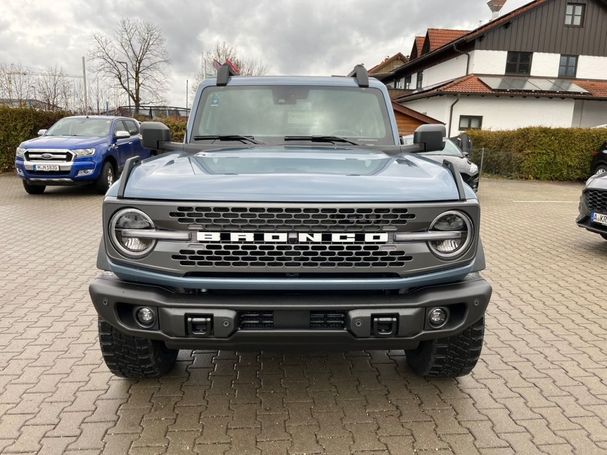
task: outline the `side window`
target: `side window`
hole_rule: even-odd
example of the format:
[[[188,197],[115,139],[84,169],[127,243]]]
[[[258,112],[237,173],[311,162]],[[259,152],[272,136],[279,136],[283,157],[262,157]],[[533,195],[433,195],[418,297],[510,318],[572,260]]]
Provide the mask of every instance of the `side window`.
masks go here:
[[[114,133],[116,133],[118,131],[128,131],[128,127],[125,124],[123,120],[116,120],[114,126]]]
[[[132,136],[139,134],[139,127],[137,123],[132,120],[127,120],[123,122],[126,124],[127,129],[131,135]]]

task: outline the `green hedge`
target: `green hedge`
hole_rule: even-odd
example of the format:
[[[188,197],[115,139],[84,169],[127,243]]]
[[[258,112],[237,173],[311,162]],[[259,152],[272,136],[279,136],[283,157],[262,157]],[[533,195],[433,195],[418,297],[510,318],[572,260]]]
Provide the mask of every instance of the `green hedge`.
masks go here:
[[[182,142],[184,138],[186,130],[187,123],[187,119],[175,118],[167,118],[159,120],[170,128],[172,141],[178,142]]]
[[[510,178],[567,181],[583,180],[589,177],[592,153],[598,150],[607,140],[607,129],[581,129],[533,127],[510,131],[468,131],[473,143],[472,159],[480,165],[482,149],[484,149],[483,172]]]
[[[14,169],[15,148],[23,141],[36,137],[38,129],[44,129],[48,128],[58,120],[67,115],[65,112],[52,112],[40,111],[28,108],[13,108],[0,106],[0,172]]]

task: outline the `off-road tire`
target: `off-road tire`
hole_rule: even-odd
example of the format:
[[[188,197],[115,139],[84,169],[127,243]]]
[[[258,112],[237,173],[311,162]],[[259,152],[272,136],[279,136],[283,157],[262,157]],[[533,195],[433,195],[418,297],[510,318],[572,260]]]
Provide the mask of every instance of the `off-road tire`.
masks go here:
[[[98,178],[95,182],[95,187],[96,191],[100,194],[105,194],[116,178],[115,171],[112,165],[108,160],[103,165],[101,172]]]
[[[44,185],[32,185],[23,180],[22,182],[25,190],[28,194],[33,195],[38,195],[44,193],[46,186]]]
[[[462,376],[469,374],[475,366],[481,354],[484,334],[484,317],[458,335],[444,338],[421,342],[418,348],[414,350],[406,350],[407,363],[414,372],[421,376],[443,378],[450,378]]]
[[[605,172],[607,172],[607,164],[605,163],[600,163],[594,168],[593,172],[593,176],[594,175],[600,171]]]
[[[121,377],[138,379],[157,378],[169,372],[175,366],[178,350],[167,349],[163,342],[127,335],[119,331],[103,319],[99,319],[98,324],[100,346],[105,363],[112,373]]]

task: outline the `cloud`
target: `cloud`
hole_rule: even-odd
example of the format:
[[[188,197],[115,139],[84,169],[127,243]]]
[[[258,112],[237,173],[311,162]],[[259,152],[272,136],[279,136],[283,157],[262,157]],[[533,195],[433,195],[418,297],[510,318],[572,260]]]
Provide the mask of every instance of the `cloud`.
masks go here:
[[[424,33],[428,27],[460,28],[471,29],[490,19],[490,12],[484,0],[400,0],[367,1],[363,0],[212,0],[129,0],[99,0],[92,2],[73,0],[56,0],[49,2],[30,0],[2,0],[3,14],[0,20],[0,63],[19,63],[35,69],[58,65],[71,74],[80,73],[80,57],[88,54],[92,45],[92,33],[111,32],[123,17],[137,17],[160,26],[166,38],[171,61],[168,102],[177,105],[185,104],[185,79],[192,81],[200,65],[201,54],[222,40],[238,48],[243,55],[263,61],[271,74],[343,74],[359,62],[371,67],[387,56],[398,52],[409,53],[414,35]],[[529,0],[509,0],[503,12],[511,11]]]

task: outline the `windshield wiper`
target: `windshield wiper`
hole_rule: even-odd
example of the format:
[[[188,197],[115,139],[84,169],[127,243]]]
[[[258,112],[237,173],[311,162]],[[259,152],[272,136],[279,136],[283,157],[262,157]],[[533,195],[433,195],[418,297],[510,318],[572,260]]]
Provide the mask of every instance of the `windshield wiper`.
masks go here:
[[[208,140],[231,141],[239,141],[244,143],[261,144],[255,140],[253,136],[236,135],[202,135],[200,136],[194,136],[193,139],[196,140]]]
[[[334,143],[338,142],[345,143],[353,145],[361,145],[361,144],[346,138],[338,136],[330,136],[328,135],[322,136],[285,136],[284,139],[286,141],[304,141],[319,142]]]

